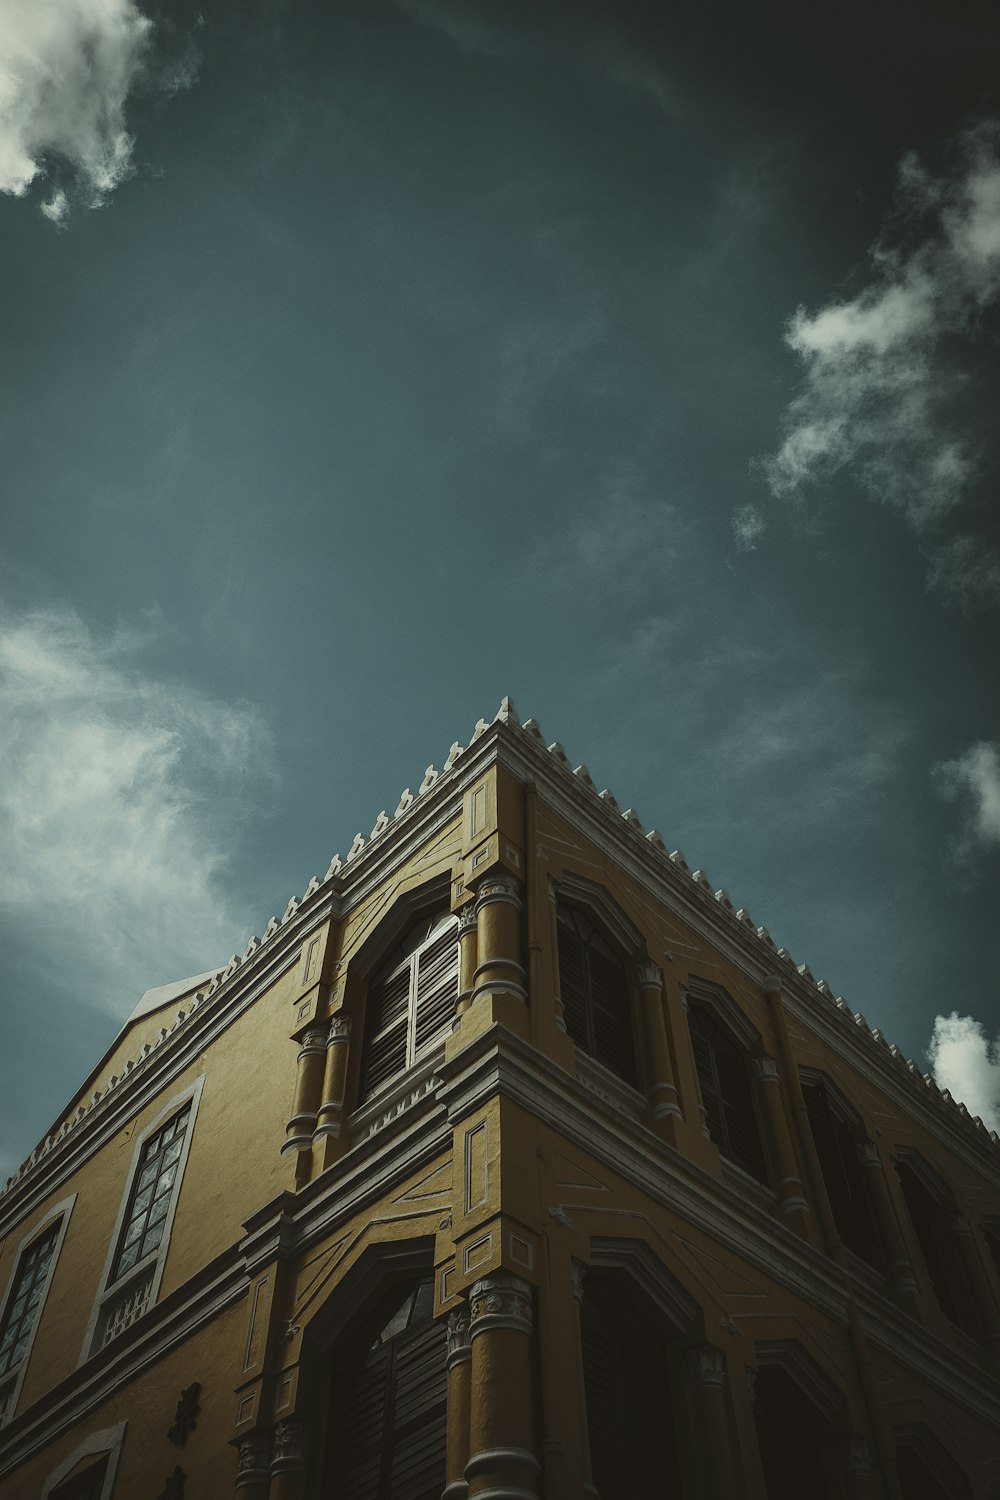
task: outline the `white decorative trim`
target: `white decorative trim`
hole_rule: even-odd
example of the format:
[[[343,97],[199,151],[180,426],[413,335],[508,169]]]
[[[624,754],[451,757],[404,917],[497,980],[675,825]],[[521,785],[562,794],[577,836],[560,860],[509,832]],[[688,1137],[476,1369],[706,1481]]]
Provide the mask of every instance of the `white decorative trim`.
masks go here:
[[[49,1500],[50,1495],[83,1459],[89,1456],[108,1455],[108,1462],[99,1500],[111,1500],[122,1447],[128,1423],[123,1421],[116,1426],[89,1434],[66,1459],[49,1474],[40,1493],[39,1500]]]
[[[50,1207],[44,1216],[21,1239],[14,1253],[10,1274],[0,1306],[0,1323],[9,1303],[24,1253],[46,1232],[61,1214],[62,1220],[55,1242],[40,1300],[35,1315],[25,1352],[17,1366],[0,1378],[0,1428],[14,1417],[36,1336],[42,1320],[47,1299],[68,1227],[71,1214],[78,1195],[75,1193]]]
[[[78,1364],[82,1364],[92,1354],[133,1322],[155,1303],[163,1275],[175,1216],[205,1081],[203,1073],[197,1080],[165,1101],[159,1111],[136,1138],[131,1161],[93,1307],[86,1330]],[[143,1147],[147,1139],[190,1102],[190,1110],[162,1236],[154,1255],[148,1256],[112,1286],[108,1285]],[[123,1309],[116,1307],[121,1300]]]

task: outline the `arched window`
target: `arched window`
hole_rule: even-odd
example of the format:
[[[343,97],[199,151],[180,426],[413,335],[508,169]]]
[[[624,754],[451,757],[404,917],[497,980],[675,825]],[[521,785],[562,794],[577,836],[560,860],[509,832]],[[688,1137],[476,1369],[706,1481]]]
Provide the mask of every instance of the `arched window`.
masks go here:
[[[585,1279],[581,1315],[581,1335],[590,1458],[594,1486],[602,1500],[630,1500],[637,1496],[680,1494],[680,1476],[669,1379],[664,1341],[649,1318],[641,1315],[610,1278],[589,1273]]]
[[[443,1324],[432,1320],[433,1284],[429,1278],[402,1290],[397,1286],[346,1349],[334,1368],[323,1494],[336,1495],[339,1500],[440,1500],[446,1477],[446,1333]]]
[[[979,1321],[969,1296],[965,1274],[947,1219],[951,1208],[947,1190],[919,1157],[902,1154],[896,1161],[896,1169],[909,1215],[934,1295],[941,1309],[949,1319],[975,1338],[980,1334]]]
[[[690,1002],[688,1014],[693,1053],[709,1135],[722,1154],[762,1182],[767,1179],[746,1054],[717,1020],[708,1006]]]
[[[560,990],[567,1032],[578,1047],[634,1087],[637,1082],[636,1053],[629,985],[624,960],[584,912],[559,902],[557,910],[558,954]]]
[[[459,964],[457,917],[446,909],[422,917],[414,923],[368,982],[365,1018],[365,1040],[361,1100],[365,1101],[418,1060],[421,1055],[449,1029],[457,999]]]
[[[868,1199],[859,1154],[858,1132],[844,1105],[823,1080],[803,1080],[802,1087],[811,1131],[838,1233],[848,1248],[878,1269],[885,1265]]]

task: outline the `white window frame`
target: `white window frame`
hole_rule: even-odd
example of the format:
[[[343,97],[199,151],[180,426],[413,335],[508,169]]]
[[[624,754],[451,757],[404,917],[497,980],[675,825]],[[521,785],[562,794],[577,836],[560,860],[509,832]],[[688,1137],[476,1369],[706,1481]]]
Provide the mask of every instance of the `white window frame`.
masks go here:
[[[71,1214],[78,1195],[75,1193],[52,1206],[40,1220],[23,1236],[14,1253],[11,1270],[0,1306],[0,1321],[9,1306],[24,1255],[34,1242],[47,1231],[58,1217],[62,1216],[45,1282],[25,1352],[19,1364],[0,1379],[0,1393],[11,1393],[0,1408],[3,1413],[0,1426],[6,1426],[14,1417],[36,1336],[41,1322],[57,1264],[65,1238]]]
[[[122,1447],[128,1423],[122,1421],[117,1426],[90,1434],[76,1448],[46,1479],[40,1495],[40,1500],[48,1500],[52,1493],[84,1458],[92,1455],[97,1456],[108,1455],[108,1463],[99,1500],[111,1500]]]
[[[104,1345],[104,1335],[112,1308],[131,1293],[137,1292],[148,1282],[142,1313],[155,1304],[163,1276],[173,1225],[205,1080],[204,1073],[189,1086],[170,1097],[135,1140],[131,1162],[91,1315],[86,1330],[79,1360],[80,1365]],[[156,1250],[110,1284],[110,1279],[145,1142],[189,1103],[190,1111],[161,1239]]]

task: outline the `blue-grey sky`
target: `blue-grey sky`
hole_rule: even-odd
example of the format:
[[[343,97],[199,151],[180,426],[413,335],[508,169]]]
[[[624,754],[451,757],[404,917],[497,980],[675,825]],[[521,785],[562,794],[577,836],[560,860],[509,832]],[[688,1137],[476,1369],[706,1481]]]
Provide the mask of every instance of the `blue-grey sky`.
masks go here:
[[[1000,1029],[994,942],[1000,839],[1000,539],[996,413],[1000,287],[1000,44],[988,9],[852,0],[834,12],[776,3],[651,7],[596,0],[541,6],[508,0],[223,0],[203,7],[138,0],[0,0],[0,935],[3,993],[0,1170],[10,1172],[51,1123],[145,988],[223,963],[446,752],[507,694],[570,754],[909,1054],[1000,1128],[1000,1073],[987,1045]]]

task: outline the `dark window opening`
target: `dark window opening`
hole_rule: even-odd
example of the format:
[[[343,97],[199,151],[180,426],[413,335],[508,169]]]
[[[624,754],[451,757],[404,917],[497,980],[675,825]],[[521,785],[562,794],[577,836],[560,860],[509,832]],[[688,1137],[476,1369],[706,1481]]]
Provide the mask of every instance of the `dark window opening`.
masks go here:
[[[411,927],[369,982],[365,1018],[365,1045],[360,1098],[365,1101],[414,1064],[450,1027],[458,994],[459,952],[456,916],[445,909],[423,917]]]
[[[558,930],[558,955],[560,990],[567,1033],[578,1047],[632,1086],[637,1084],[636,1052],[628,978],[623,960],[583,912],[560,904],[557,908]]]
[[[581,1317],[582,1350],[589,1444],[593,1483],[602,1500],[630,1500],[637,1496],[680,1494],[680,1476],[668,1370],[662,1339],[610,1280],[591,1275],[585,1281]]]
[[[754,1416],[767,1500],[801,1500],[806,1495],[812,1500],[834,1500],[830,1477],[836,1461],[834,1433],[815,1406],[781,1365],[763,1365],[758,1371],[755,1388]]]
[[[978,1336],[977,1317],[968,1299],[965,1277],[947,1221],[947,1208],[937,1200],[921,1177],[907,1160],[899,1160],[896,1167],[907,1209],[913,1226],[933,1292],[941,1309],[950,1320],[973,1336]]]
[[[884,1259],[867,1194],[863,1169],[858,1156],[858,1144],[850,1125],[838,1108],[836,1101],[822,1081],[802,1085],[811,1131],[837,1230],[845,1245],[856,1254],[878,1269],[884,1268]]]
[[[77,1466],[77,1471],[69,1476],[51,1492],[51,1500],[101,1500],[109,1462],[108,1455],[95,1459],[82,1460],[83,1467]]]
[[[446,1333],[443,1324],[432,1321],[433,1285],[428,1279],[389,1298],[337,1362],[332,1383],[324,1494],[337,1495],[338,1500],[439,1500],[446,1480]]]
[[[762,1182],[768,1181],[755,1110],[746,1056],[704,1006],[691,1004],[689,1008],[689,1026],[696,1068],[710,1137],[724,1155]]]

